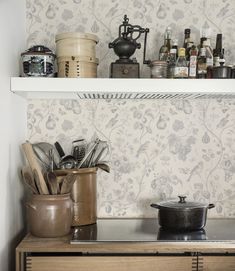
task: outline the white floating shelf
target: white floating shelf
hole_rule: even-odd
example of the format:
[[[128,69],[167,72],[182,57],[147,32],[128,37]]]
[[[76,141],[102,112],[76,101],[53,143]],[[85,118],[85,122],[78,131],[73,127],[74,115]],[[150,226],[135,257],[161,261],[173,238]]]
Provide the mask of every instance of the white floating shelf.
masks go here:
[[[123,99],[182,99],[214,98],[235,98],[235,79],[122,79],[100,78],[34,78],[12,77],[11,80],[11,91],[28,99],[42,99],[46,98],[53,99]]]

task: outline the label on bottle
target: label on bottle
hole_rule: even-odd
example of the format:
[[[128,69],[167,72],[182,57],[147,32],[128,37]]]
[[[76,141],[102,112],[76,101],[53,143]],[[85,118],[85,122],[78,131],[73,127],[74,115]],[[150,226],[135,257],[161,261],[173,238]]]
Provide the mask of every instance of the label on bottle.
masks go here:
[[[189,77],[196,77],[197,71],[197,56],[191,55],[193,56],[190,56],[189,71]]]
[[[188,76],[188,67],[175,67],[175,78],[187,78]]]
[[[159,60],[163,61],[167,61],[168,59],[168,53],[160,53],[159,56]]]
[[[212,58],[208,57],[206,59],[206,63],[207,67],[212,66],[213,66],[213,56]]]

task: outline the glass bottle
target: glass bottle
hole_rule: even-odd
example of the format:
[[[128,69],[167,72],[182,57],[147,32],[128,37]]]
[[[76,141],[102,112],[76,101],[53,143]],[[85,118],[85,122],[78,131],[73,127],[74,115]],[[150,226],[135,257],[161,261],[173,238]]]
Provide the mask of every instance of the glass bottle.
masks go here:
[[[197,49],[195,45],[193,45],[190,51],[190,55],[189,68],[189,78],[196,78],[197,74],[197,57],[198,53]]]
[[[178,57],[178,39],[173,39],[172,44],[172,49],[175,49],[176,51],[176,60]]]
[[[213,67],[213,49],[211,47],[210,40],[211,39],[207,38],[208,39],[203,42],[203,46],[206,50],[206,61],[207,67]]]
[[[161,47],[159,51],[159,60],[164,61],[168,61],[168,57],[170,52],[171,46],[171,36],[172,32],[171,27],[167,27],[166,32],[165,30],[164,43]]]
[[[176,51],[177,53],[176,49],[172,48],[171,50],[170,48],[170,52],[168,64],[168,78],[174,78],[175,72],[176,61],[177,57],[176,56]]]
[[[191,40],[190,33],[191,35],[191,29],[187,28],[186,30],[185,28],[184,35],[185,33],[184,39],[184,43],[183,47],[185,48],[185,53],[186,59],[188,62],[190,57],[189,52],[193,44]]]
[[[200,51],[197,63],[197,78],[206,78],[207,76],[207,72],[206,55],[206,48],[202,48],[204,47],[200,48]]]
[[[178,57],[176,63],[175,70],[175,74],[174,78],[188,78],[188,68],[187,61],[185,55],[185,48],[179,48],[178,53]]]
[[[213,51],[213,63],[215,67],[220,66],[219,62],[221,61],[219,60],[224,58],[224,52],[222,46],[222,34],[217,34],[216,43],[216,47]]]
[[[184,35],[185,35],[184,38],[184,44],[183,46],[186,50],[187,48],[188,43],[190,40],[191,29],[187,28],[186,30],[185,28]]]

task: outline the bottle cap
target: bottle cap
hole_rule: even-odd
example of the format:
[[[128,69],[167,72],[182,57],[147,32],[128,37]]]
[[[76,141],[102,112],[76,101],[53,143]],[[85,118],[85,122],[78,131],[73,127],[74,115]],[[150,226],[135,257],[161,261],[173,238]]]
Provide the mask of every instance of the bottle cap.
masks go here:
[[[179,48],[178,51],[178,56],[185,56],[185,48]]]
[[[184,33],[186,34],[190,34],[191,33],[191,29],[187,28],[188,29],[185,29]]]

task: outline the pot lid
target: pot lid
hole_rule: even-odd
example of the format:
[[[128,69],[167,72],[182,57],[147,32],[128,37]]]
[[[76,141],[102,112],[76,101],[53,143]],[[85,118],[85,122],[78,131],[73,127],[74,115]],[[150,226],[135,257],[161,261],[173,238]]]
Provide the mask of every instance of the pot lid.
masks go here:
[[[157,204],[160,208],[168,208],[181,209],[185,209],[202,208],[207,208],[208,206],[209,205],[204,203],[198,202],[194,202],[186,201],[186,196],[177,196],[179,197],[179,201],[164,201]]]

